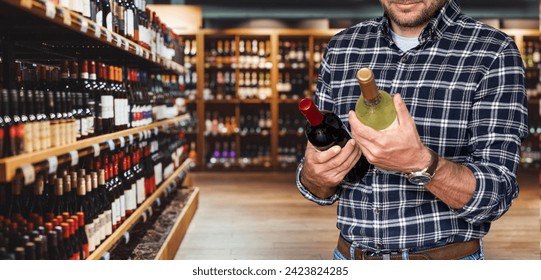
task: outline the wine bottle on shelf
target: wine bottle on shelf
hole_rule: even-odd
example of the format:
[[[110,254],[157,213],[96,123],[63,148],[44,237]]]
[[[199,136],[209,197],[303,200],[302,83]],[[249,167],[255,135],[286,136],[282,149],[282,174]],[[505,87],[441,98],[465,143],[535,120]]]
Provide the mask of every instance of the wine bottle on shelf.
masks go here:
[[[358,100],[355,109],[357,117],[362,123],[377,130],[391,129],[397,126],[396,110],[391,97],[388,93],[382,90],[378,90],[373,73],[369,68],[361,68],[357,74],[357,79],[362,90],[362,95]]]

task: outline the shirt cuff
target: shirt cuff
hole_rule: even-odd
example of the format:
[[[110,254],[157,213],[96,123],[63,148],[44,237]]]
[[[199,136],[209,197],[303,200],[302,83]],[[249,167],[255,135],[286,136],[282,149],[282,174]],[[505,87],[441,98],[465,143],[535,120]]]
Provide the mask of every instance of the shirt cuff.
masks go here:
[[[472,163],[463,164],[472,171],[476,181],[476,189],[471,199],[461,209],[453,209],[457,214],[468,222],[474,224],[480,224],[496,220],[500,217],[510,208],[512,200],[517,196],[517,188],[512,186],[508,187],[506,186],[514,184],[508,180],[501,180],[505,177],[498,168],[487,165],[480,165]]]
[[[297,168],[296,180],[297,186],[301,194],[307,199],[320,205],[331,205],[339,199],[340,187],[338,187],[336,192],[331,196],[328,198],[322,199],[324,198],[320,198],[312,193],[302,184],[300,176],[303,167],[304,159],[304,157],[300,162]]]

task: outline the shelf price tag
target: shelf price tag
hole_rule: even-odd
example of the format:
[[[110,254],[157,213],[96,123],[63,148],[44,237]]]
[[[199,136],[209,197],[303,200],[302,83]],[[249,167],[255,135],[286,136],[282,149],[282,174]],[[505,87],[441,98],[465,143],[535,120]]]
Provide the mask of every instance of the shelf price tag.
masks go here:
[[[94,157],[98,157],[100,154],[101,150],[99,144],[96,143],[92,145],[92,146],[94,150]]]
[[[74,150],[69,152],[71,160],[71,166],[76,166],[78,164],[79,160],[79,156],[78,151]]]
[[[33,0],[21,0],[20,3],[21,6],[26,8],[31,9],[33,4]]]
[[[124,137],[119,137],[118,139],[120,142],[120,146],[121,148],[125,147],[125,141]]]
[[[128,40],[124,40],[124,49],[127,51],[129,51],[130,47],[129,42]]]
[[[55,173],[57,171],[58,165],[58,158],[55,156],[51,156],[53,157],[49,157],[47,160],[49,167],[48,173],[51,174]]]
[[[142,131],[139,131],[138,133],[138,137],[140,141],[143,140],[144,140],[144,135]]]
[[[109,252],[105,252],[101,257],[100,259],[103,260],[110,260],[110,254]]]
[[[81,27],[80,31],[84,33],[86,33],[88,29],[88,21],[84,18],[79,18],[79,19],[81,23]]]
[[[99,39],[100,37],[101,39],[101,26],[100,26],[96,23],[94,23],[94,27],[95,31],[94,33],[95,37]]]
[[[63,21],[65,25],[71,26],[72,21],[70,12],[69,10],[65,8],[61,8],[61,9],[63,16]]]
[[[132,145],[133,145],[134,139],[134,137],[131,133],[128,137],[129,141],[129,144]]]
[[[113,33],[109,30],[107,29],[105,30],[106,34],[107,41],[111,43],[113,39],[112,34]]]
[[[154,135],[157,136],[159,131],[157,127],[155,127],[154,130]]]
[[[110,138],[107,142],[107,143],[109,146],[110,151],[114,151],[115,149],[115,145],[113,140],[111,139]]]
[[[24,179],[24,184],[27,185],[33,183],[35,180],[35,170],[33,165],[31,164],[27,164],[20,167],[23,173]]]
[[[122,40],[120,36],[115,34],[114,36],[117,43],[116,44],[117,47],[120,48],[121,48],[122,44]]]
[[[123,236],[125,240],[125,244],[128,244],[130,240],[130,236],[129,232],[126,231],[123,235]]]
[[[54,19],[56,15],[56,7],[54,3],[49,0],[47,0],[45,1],[46,11],[46,16],[52,19]]]

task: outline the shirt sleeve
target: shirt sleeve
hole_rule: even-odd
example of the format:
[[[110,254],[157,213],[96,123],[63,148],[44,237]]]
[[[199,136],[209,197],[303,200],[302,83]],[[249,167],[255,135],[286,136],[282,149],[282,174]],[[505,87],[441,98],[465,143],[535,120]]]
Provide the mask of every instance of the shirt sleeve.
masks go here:
[[[338,187],[336,192],[331,197],[323,199],[318,197],[310,192],[302,183],[300,179],[300,175],[303,165],[304,159],[302,159],[297,169],[296,178],[296,183],[299,190],[302,195],[307,199],[320,205],[331,205],[335,203],[339,198],[339,195],[341,188],[340,186]]]
[[[473,172],[476,182],[476,188],[472,198],[464,207],[455,210],[460,217],[473,224],[479,224],[493,221],[501,217],[510,207],[513,201],[518,195],[518,184],[516,178],[517,169],[520,162],[520,144],[527,134],[527,100],[524,85],[524,69],[520,55],[514,43],[510,41],[497,56],[478,86],[471,113],[468,131],[471,136],[468,148],[470,153],[464,165]]]

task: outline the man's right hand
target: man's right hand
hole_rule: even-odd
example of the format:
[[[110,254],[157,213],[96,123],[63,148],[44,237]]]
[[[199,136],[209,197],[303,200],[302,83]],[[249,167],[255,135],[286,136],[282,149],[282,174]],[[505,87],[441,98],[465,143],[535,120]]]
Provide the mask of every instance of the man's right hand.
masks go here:
[[[302,184],[313,194],[321,198],[328,198],[334,194],[339,184],[347,174],[355,165],[361,157],[361,151],[353,139],[350,139],[342,149],[340,146],[334,146],[325,151],[318,151],[309,141],[306,148],[304,161],[300,176]]]

